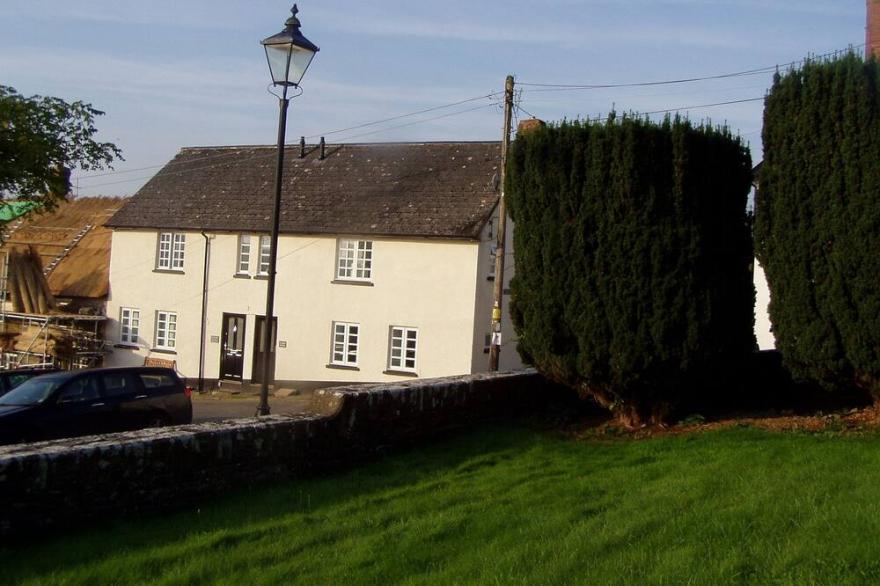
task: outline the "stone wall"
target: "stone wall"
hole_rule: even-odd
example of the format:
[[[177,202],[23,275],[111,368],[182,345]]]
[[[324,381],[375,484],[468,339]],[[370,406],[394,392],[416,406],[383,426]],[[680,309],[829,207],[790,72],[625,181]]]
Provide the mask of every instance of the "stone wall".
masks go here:
[[[28,533],[40,533],[54,526],[64,526],[122,515],[139,514],[179,507],[209,496],[356,460],[378,449],[415,440],[476,421],[531,410],[545,400],[547,384],[534,370],[507,373],[481,374],[366,387],[340,387],[315,391],[311,415],[279,416],[200,424],[12,446],[0,447],[0,538],[9,539]]]

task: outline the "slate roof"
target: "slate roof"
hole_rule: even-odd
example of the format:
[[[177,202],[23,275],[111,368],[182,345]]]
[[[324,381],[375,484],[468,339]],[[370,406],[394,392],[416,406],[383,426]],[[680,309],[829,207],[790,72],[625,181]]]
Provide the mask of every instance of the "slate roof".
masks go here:
[[[298,146],[286,148],[280,228],[282,233],[339,234],[429,237],[476,239],[499,199],[496,190],[500,168],[500,142],[440,142],[436,143],[391,143],[326,145],[326,158],[321,161],[319,147],[309,146],[303,159]],[[272,146],[185,148],[159,172],[106,224],[115,228],[128,228],[268,232],[270,226],[277,150]]]

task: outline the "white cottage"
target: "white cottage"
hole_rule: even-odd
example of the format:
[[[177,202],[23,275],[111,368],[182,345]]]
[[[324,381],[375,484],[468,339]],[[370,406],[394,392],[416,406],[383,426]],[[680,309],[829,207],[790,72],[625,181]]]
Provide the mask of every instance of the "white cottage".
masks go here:
[[[289,149],[286,154],[276,285],[276,337],[267,352],[259,343],[263,329],[275,165],[275,147],[184,148],[106,224],[113,227],[107,336],[114,342],[108,365],[142,364],[149,356],[172,360],[185,377],[214,384],[259,382],[263,360],[273,360],[276,383],[303,389],[352,382],[379,382],[480,372],[487,369],[496,237],[500,142],[364,144]],[[512,326],[505,310],[501,364],[504,369],[521,367]],[[505,282],[513,275],[512,246],[508,245]]]

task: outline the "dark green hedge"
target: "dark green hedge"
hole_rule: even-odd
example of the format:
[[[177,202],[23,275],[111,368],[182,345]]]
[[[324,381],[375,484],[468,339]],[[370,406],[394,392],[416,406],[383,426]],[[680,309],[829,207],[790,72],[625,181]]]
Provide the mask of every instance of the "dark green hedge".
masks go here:
[[[512,283],[512,313],[520,341],[520,353],[547,376],[591,396],[629,422],[662,419],[684,394],[710,379],[713,370],[754,351],[753,319],[754,291],[750,269],[753,257],[746,205],[751,179],[751,159],[746,147],[726,130],[675,119],[659,124],[627,116],[604,123],[566,122],[517,137],[511,149],[506,190],[515,230],[516,274]],[[717,387],[711,383],[704,392],[712,392]]]
[[[765,104],[763,139],[765,158],[761,171],[756,210],[756,251],[765,270],[771,294],[770,315],[777,346],[795,377],[817,381],[834,389],[856,384],[877,395],[880,376],[880,96],[877,62],[864,62],[859,55],[849,54],[833,61],[808,63],[800,69],[776,78]]]

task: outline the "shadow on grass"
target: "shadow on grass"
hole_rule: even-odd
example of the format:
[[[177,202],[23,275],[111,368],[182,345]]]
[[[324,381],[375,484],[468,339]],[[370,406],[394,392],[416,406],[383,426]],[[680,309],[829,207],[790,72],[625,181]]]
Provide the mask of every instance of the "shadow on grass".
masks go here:
[[[198,550],[222,550],[249,542],[263,541],[274,533],[283,534],[291,515],[299,516],[304,524],[323,521],[323,511],[342,506],[355,495],[372,506],[392,501],[398,492],[406,492],[411,497],[437,489],[436,483],[418,486],[429,478],[472,474],[513,456],[536,443],[536,420],[486,424],[479,428],[446,433],[415,445],[401,446],[374,459],[334,471],[247,489],[153,517],[134,517],[95,524],[85,529],[64,531],[1,546],[0,557],[6,580],[17,583],[16,576],[48,575],[61,566],[67,570],[94,564],[114,553],[153,550],[149,560],[143,559],[145,575],[157,575],[187,552],[176,549],[164,552],[155,548],[164,543],[173,543],[196,537]],[[19,554],[27,550],[25,561],[19,561]],[[332,537],[325,534],[319,539],[332,542]],[[306,540],[302,547],[319,544]],[[258,563],[260,556],[256,551],[253,562]]]

